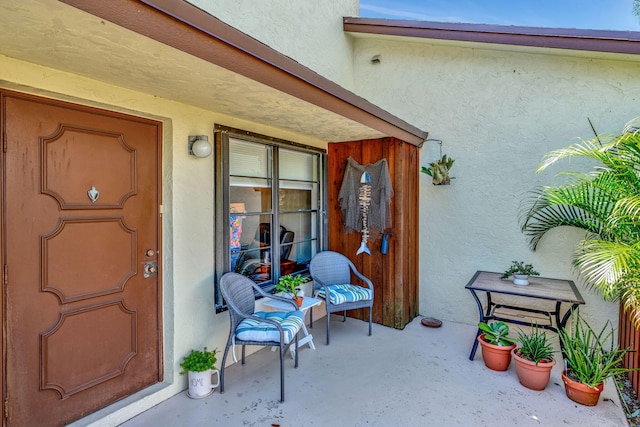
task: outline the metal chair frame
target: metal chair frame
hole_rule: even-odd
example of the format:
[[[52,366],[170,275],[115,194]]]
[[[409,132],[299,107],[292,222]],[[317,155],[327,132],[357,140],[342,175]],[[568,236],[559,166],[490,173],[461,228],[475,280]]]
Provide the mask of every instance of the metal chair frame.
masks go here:
[[[361,280],[371,291],[371,299],[344,303],[335,305],[330,302],[330,297],[328,289],[325,289],[325,302],[327,314],[326,329],[326,344],[329,345],[330,341],[330,314],[336,312],[343,312],[343,322],[346,321],[346,311],[359,308],[369,308],[369,337],[372,333],[372,310],[374,299],[374,288],[371,280],[360,273],[352,262],[346,257],[339,253],[331,251],[324,251],[315,255],[311,261],[309,269],[311,277],[313,280],[313,291],[315,296],[317,290],[331,285],[351,283],[351,273]],[[310,327],[313,327],[313,308],[311,308],[311,316]]]
[[[284,357],[292,343],[295,343],[295,368],[298,368],[298,332],[289,344],[284,344],[284,331],[281,325],[276,321],[255,316],[255,293],[264,297],[283,301],[292,305],[292,312],[298,309],[296,303],[291,299],[268,294],[247,277],[237,273],[230,272],[223,275],[221,279],[220,288],[229,310],[230,318],[230,330],[222,361],[220,372],[220,392],[224,393],[224,378],[226,359],[230,348],[234,343],[242,346],[242,355],[241,359],[243,366],[245,362],[245,345],[254,345],[279,347],[280,361],[280,401],[284,402]],[[252,319],[273,325],[279,330],[280,337],[279,341],[257,341],[241,340],[235,337],[237,326],[245,319]]]

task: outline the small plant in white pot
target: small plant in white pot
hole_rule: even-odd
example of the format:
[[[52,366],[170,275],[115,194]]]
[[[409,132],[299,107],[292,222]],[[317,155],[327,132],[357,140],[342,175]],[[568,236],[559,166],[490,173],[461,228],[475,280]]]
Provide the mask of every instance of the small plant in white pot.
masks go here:
[[[217,348],[209,352],[205,346],[203,351],[197,350],[192,350],[188,356],[184,357],[183,362],[179,365],[182,369],[179,373],[182,375],[188,374],[189,389],[187,395],[192,398],[201,398],[209,396],[219,384],[219,371],[215,368]],[[217,374],[218,381],[213,385],[211,379],[214,373]]]
[[[506,279],[513,276],[513,283],[517,285],[528,285],[529,281],[528,280],[530,276],[538,276],[539,274],[534,268],[532,264],[526,264],[522,261],[512,261],[511,266],[502,274],[501,279]]]

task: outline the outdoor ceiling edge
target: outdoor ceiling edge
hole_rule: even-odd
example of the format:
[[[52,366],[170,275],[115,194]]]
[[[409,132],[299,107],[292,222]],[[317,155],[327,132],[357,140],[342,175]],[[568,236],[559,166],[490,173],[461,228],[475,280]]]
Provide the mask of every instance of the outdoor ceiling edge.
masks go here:
[[[344,32],[402,36],[418,38],[473,42],[564,49],[611,53],[634,54],[640,54],[640,32],[629,31],[597,30],[512,26],[462,23],[431,22],[427,21],[394,20],[371,18],[346,17],[342,20]]]
[[[414,145],[421,146],[427,137],[427,133],[362,98],[286,56],[185,1],[167,0],[112,0],[106,1],[58,0],[90,14],[226,69],[381,132]]]

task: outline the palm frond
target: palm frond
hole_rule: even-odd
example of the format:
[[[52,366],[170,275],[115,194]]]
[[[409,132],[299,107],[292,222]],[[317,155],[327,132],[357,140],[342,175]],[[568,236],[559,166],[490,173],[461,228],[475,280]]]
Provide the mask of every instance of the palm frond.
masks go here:
[[[578,157],[590,158],[607,165],[610,158],[609,150],[616,145],[616,138],[603,136],[599,136],[590,140],[580,139],[580,143],[573,144],[567,147],[552,151],[546,154],[536,170],[537,173],[542,172],[552,165],[565,158]]]
[[[521,202],[518,213],[521,229],[528,239],[531,249],[535,250],[541,239],[549,230],[561,226],[571,226],[586,230],[585,238],[577,245],[574,257],[574,264],[587,284],[600,291],[605,299],[614,301],[620,299],[626,311],[633,313],[636,324],[640,326],[640,118],[627,122],[622,134],[599,135],[589,140],[582,139],[568,147],[552,151],[545,156],[536,171],[541,173],[562,159],[577,157],[594,160],[598,163],[588,172],[564,172],[560,174],[568,183],[564,185],[535,188]]]
[[[636,196],[626,197],[617,201],[612,213],[612,220],[616,222],[630,224],[640,227],[640,195]]]
[[[599,181],[589,180],[584,180],[571,186],[543,187],[531,191],[529,197],[522,200],[518,212],[521,229],[529,239],[530,247],[535,250],[540,240],[547,231],[559,226],[571,226],[586,230],[597,235],[606,236],[612,235],[613,231],[609,229],[609,219],[615,207],[605,189],[593,185]]]
[[[584,277],[587,284],[602,291],[604,299],[615,301],[620,297],[620,288],[628,282],[630,277],[640,274],[640,243],[629,245],[617,242],[598,240],[581,241],[576,250],[575,263]]]

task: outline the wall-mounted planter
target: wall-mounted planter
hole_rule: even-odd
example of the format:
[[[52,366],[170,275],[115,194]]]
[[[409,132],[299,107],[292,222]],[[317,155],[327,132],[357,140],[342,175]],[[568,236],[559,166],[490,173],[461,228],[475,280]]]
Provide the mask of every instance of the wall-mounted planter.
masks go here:
[[[450,177],[449,173],[455,160],[449,157],[446,154],[442,156],[442,158],[429,164],[429,167],[421,167],[421,172],[432,177],[432,181],[433,185],[449,185],[451,179],[455,179],[452,177]]]

